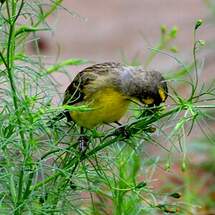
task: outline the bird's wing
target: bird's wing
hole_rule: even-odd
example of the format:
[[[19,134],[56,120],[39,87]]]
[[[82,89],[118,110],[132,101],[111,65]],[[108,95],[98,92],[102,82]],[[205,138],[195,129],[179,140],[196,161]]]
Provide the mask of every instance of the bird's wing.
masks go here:
[[[110,62],[112,63],[106,63],[96,64],[92,66],[86,68],[79,73],[77,75],[68,87],[65,92],[64,97],[63,104],[73,105],[82,102],[85,96],[86,92],[85,88],[91,88],[87,86],[98,80],[102,77],[104,77],[112,71],[117,68],[121,66],[119,63],[114,63]]]
[[[73,105],[74,104],[79,102],[83,100],[84,96],[83,92],[82,91],[84,84],[85,84],[83,80],[82,79],[83,71],[77,74],[77,75],[71,83],[67,88],[65,91],[64,96],[63,104]]]
[[[94,85],[89,85],[95,83],[96,81],[96,85],[101,85],[103,84],[99,82],[102,82],[103,78],[100,77],[105,77],[111,72],[117,72],[117,68],[121,67],[122,66],[118,63],[114,63],[110,62],[111,63],[106,63],[96,64],[92,66],[86,68],[77,74],[73,81],[71,83],[67,88],[65,91],[64,96],[63,104],[72,105],[80,103],[83,101],[86,95],[85,95],[88,91],[88,97],[91,92],[89,91],[91,90],[97,90]],[[58,121],[66,117],[68,122],[72,121],[69,111],[66,110],[61,113],[48,122],[49,126],[51,127],[53,126],[55,121]]]

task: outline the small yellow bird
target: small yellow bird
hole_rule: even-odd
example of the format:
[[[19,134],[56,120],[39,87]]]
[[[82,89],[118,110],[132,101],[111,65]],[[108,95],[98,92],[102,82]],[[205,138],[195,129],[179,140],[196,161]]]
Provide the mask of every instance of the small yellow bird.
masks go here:
[[[128,109],[129,103],[133,100],[139,101],[144,104],[151,106],[158,105],[166,100],[168,92],[167,83],[160,73],[156,71],[146,71],[141,67],[125,66],[119,63],[109,62],[94,65],[86,68],[77,75],[68,87],[65,92],[63,104],[70,105],[85,105],[92,109],[86,112],[80,111],[65,111],[56,117],[55,120],[59,120],[66,116],[68,121],[73,121],[81,127],[82,132],[84,127],[90,129],[105,123],[117,122],[125,114]]]

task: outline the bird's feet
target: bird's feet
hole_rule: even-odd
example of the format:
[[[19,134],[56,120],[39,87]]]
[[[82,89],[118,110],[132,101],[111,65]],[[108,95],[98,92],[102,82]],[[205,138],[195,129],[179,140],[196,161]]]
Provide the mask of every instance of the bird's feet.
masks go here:
[[[88,148],[88,144],[89,140],[88,137],[84,136],[80,136],[78,140],[79,147],[78,145],[79,149],[79,150],[81,154],[81,155],[85,154]]]
[[[118,136],[121,135],[126,139],[127,139],[131,136],[128,130],[124,127],[120,127],[116,129],[114,133],[114,135]]]

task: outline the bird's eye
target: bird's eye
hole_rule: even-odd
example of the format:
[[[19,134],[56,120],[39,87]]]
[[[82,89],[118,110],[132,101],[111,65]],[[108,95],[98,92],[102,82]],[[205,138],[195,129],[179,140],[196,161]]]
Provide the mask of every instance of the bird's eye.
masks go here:
[[[150,97],[146,97],[148,98],[142,99],[142,102],[147,105],[155,104],[154,103],[154,99]]]
[[[164,102],[165,101],[167,97],[165,92],[163,88],[161,87],[159,87],[158,92],[162,102]]]

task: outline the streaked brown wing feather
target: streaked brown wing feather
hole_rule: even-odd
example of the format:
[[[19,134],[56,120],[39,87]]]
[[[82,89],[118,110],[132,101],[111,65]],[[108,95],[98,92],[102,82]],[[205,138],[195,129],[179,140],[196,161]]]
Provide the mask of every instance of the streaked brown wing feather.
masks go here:
[[[76,75],[76,76],[69,86],[67,88],[64,94],[64,97],[63,104],[73,105],[79,103],[83,101],[85,96],[84,90],[85,86],[87,89],[88,84],[92,83],[94,81],[99,77],[107,75],[108,73],[114,69],[116,69],[121,66],[119,63],[113,63],[112,62],[108,63],[96,64],[94,65],[86,68],[82,71]],[[61,113],[48,122],[49,127],[53,127],[55,121],[58,121],[66,117],[68,122],[72,121],[69,111],[66,110]]]
[[[79,102],[82,101],[84,96],[81,89],[84,87],[82,85],[84,84],[81,77],[82,76],[81,72],[80,72],[71,83],[67,88],[65,92],[64,97],[63,104],[66,104],[71,105]]]
[[[84,92],[84,88],[89,84],[97,79],[98,76],[104,75],[108,74],[110,70],[114,69],[121,66],[119,63],[111,63],[113,62],[109,63],[96,64],[92,66],[88,67],[79,73],[77,75],[72,82],[68,87],[65,92],[64,97],[63,104],[65,104],[72,105],[80,102],[83,101],[83,100],[85,96]]]

